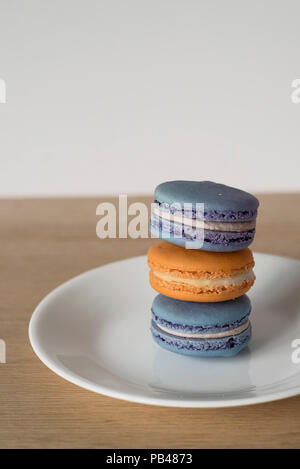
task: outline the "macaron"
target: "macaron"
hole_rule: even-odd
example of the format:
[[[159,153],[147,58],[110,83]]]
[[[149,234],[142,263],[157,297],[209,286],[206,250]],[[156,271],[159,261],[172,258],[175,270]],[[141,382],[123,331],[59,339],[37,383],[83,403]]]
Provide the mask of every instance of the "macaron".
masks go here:
[[[151,330],[154,340],[162,347],[170,351],[185,355],[204,356],[231,356],[235,355],[248,345],[251,337],[251,325],[249,321],[249,317],[251,310],[251,304],[249,298],[245,295],[233,300],[216,303],[207,303],[187,302],[169,298],[159,294],[154,300],[152,306],[152,315]]]
[[[150,284],[157,291],[165,296],[185,301],[202,302],[217,302],[230,300],[241,296],[248,291],[255,281],[255,276],[253,271],[254,261],[250,248],[232,252],[218,252],[187,249],[164,241],[159,241],[148,250],[148,264],[150,268]]]
[[[240,189],[209,181],[177,181],[163,182],[155,188],[155,200],[152,206],[150,227],[151,235],[183,247],[213,251],[233,251],[240,250],[250,245],[254,239],[257,213],[259,202],[256,197]]]

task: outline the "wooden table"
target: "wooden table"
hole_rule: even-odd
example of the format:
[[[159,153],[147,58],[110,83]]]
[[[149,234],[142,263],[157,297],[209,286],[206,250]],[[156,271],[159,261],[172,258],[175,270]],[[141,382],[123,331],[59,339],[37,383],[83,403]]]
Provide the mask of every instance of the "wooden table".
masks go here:
[[[181,448],[277,448],[300,448],[300,396],[276,402],[245,407],[217,409],[191,409],[148,406],[113,399],[81,389],[57,376],[41,363],[31,349],[28,338],[28,323],[33,309],[46,294],[62,282],[88,269],[113,261],[145,253],[153,240],[148,239],[100,240],[96,235],[96,205],[105,199],[99,197],[82,199],[0,200],[1,226],[1,276],[0,337],[7,343],[7,364],[0,364],[0,448],[7,448]],[[261,204],[254,250],[300,258],[300,194],[260,196]],[[150,203],[151,199],[139,197],[134,199]]]

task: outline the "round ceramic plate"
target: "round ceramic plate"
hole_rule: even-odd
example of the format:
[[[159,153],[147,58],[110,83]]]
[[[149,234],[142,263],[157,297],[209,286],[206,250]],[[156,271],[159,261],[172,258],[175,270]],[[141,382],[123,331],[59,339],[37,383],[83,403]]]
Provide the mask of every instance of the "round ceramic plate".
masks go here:
[[[38,306],[32,316],[29,328],[30,341],[35,352],[45,365],[65,379],[83,388],[113,397],[148,404],[181,407],[220,407],[251,404],[275,400],[300,394],[300,352],[300,313],[300,262],[292,259],[255,253],[257,281],[249,294],[253,307],[251,317],[253,329],[252,343],[238,355],[231,358],[200,358],[177,355],[160,348],[152,339],[150,331],[150,309],[155,293],[149,286],[146,256],[133,258],[103,266],[85,273],[63,284],[50,293]]]

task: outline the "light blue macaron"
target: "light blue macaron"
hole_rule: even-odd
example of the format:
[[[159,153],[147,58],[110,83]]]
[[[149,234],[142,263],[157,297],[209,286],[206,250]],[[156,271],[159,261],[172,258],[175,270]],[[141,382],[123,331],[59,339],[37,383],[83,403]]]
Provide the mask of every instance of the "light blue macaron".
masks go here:
[[[211,303],[185,302],[160,295],[155,297],[152,306],[152,315],[151,330],[154,340],[162,347],[170,351],[186,355],[201,356],[231,356],[235,355],[248,345],[251,337],[251,325],[249,321],[249,317],[251,310],[251,304],[247,294],[230,301]]]
[[[155,188],[155,199],[151,215],[150,230],[153,236],[183,247],[210,251],[223,252],[240,250],[250,245],[254,239],[257,211],[259,204],[258,199],[251,194],[240,189],[209,181],[187,181],[177,180],[162,183]]]

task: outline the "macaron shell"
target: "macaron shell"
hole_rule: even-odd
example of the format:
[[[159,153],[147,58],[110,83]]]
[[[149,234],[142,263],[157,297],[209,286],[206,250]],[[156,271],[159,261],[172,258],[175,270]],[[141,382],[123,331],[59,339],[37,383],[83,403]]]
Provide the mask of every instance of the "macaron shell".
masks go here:
[[[201,357],[232,357],[236,355],[240,352],[245,348],[246,348],[250,341],[250,337],[245,343],[235,347],[231,349],[206,351],[190,350],[179,349],[175,346],[165,342],[158,337],[153,337],[154,341],[161,347],[168,351],[182,355]]]
[[[227,337],[222,339],[195,339],[176,337],[162,331],[160,331],[152,322],[151,330],[154,341],[163,348],[169,351],[184,355],[203,357],[227,357],[234,356],[247,346],[250,342],[252,333],[251,324],[249,324],[248,328],[239,335]]]
[[[242,284],[241,286],[234,286],[226,287],[226,289],[219,291],[210,291],[194,292],[190,289],[186,290],[184,286],[174,282],[164,282],[158,279],[151,270],[149,274],[150,282],[150,286],[158,292],[168,297],[176,299],[185,301],[200,302],[218,302],[230,300],[240,297],[250,289],[254,282],[254,281]]]
[[[213,328],[215,332],[218,332],[220,327],[231,324],[233,328],[237,327],[241,321],[248,317],[251,311],[251,302],[248,296],[244,295],[231,301],[226,301],[222,303],[187,302],[169,298],[160,294],[154,298],[151,309],[153,315],[157,318],[156,321],[169,328],[176,324],[178,330],[184,331],[186,329],[191,332],[194,327],[199,327],[206,330]]]
[[[194,204],[203,202],[205,210],[228,211],[239,211],[256,210],[259,204],[258,199],[251,194],[242,190],[229,186],[209,181],[186,181],[179,180],[175,181],[164,182],[155,188],[155,199],[161,203],[164,202],[169,204],[180,203],[190,203]]]
[[[172,271],[173,270],[185,273],[207,274],[207,276],[213,275],[215,277],[229,276],[234,275],[243,270],[246,270],[254,266],[254,260],[251,250],[248,248],[233,252],[213,252],[190,249],[186,249],[180,246],[175,245],[165,241],[161,241],[150,247],[148,254],[148,262],[150,267],[160,270]]]

